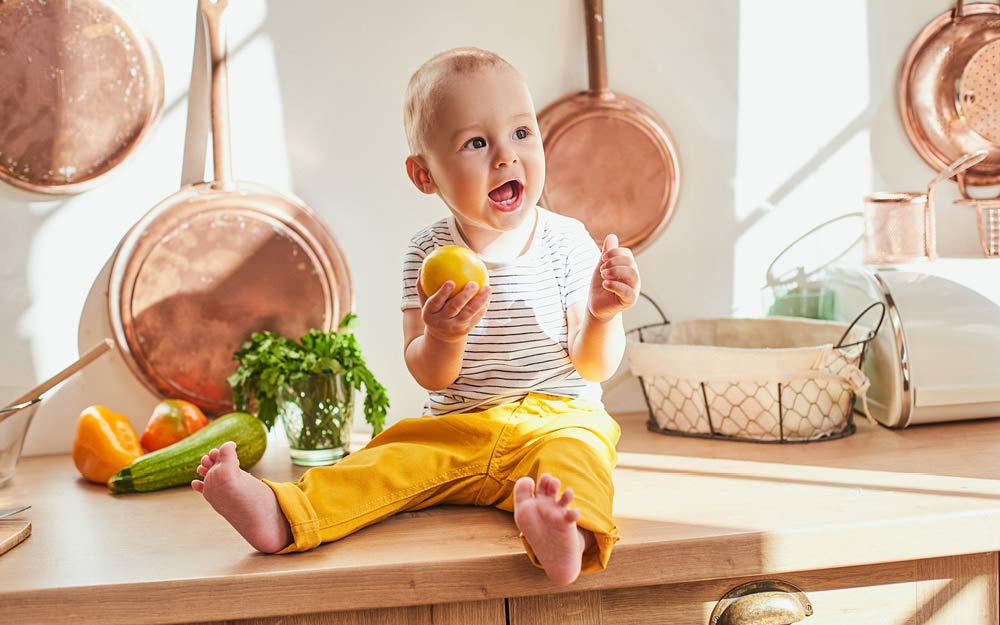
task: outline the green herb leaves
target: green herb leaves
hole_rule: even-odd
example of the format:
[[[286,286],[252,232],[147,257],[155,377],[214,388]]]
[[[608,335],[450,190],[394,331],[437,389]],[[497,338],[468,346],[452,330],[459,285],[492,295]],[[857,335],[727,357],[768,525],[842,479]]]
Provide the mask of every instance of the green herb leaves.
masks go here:
[[[356,338],[352,331],[357,325],[357,317],[350,312],[341,323],[337,332],[310,331],[297,341],[267,331],[254,334],[233,356],[239,364],[235,372],[227,379],[233,391],[233,400],[237,410],[248,411],[252,401],[257,403],[257,416],[269,429],[273,427],[277,411],[277,398],[279,390],[286,384],[315,373],[330,373],[344,376],[345,381],[356,390],[365,387],[366,394],[364,412],[366,420],[373,428],[374,435],[382,431],[389,402],[385,387],[377,381],[367,366]]]

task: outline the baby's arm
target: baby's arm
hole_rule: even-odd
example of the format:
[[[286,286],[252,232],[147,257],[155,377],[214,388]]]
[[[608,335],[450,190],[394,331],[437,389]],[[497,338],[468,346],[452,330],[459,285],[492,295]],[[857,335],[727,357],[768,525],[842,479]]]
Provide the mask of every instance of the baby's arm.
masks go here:
[[[580,376],[589,381],[601,382],[611,377],[617,369],[623,356],[626,343],[621,312],[635,304],[640,288],[640,278],[635,260],[629,248],[618,247],[617,236],[611,234],[606,237],[602,250],[602,254],[592,276],[588,301],[571,305],[567,310],[567,317],[570,357]]]
[[[489,287],[483,287],[476,292],[477,284],[470,283],[452,298],[448,299],[455,287],[454,282],[448,281],[433,295],[428,298],[421,287],[418,278],[417,287],[422,308],[404,310],[403,320],[404,332],[404,355],[407,366],[416,381],[425,389],[433,391],[446,388],[455,381],[460,373],[467,336],[485,314],[491,292]]]
[[[617,369],[624,354],[625,336],[621,315],[617,314],[605,321],[598,320],[590,312],[585,301],[573,305],[567,310],[570,352],[570,358],[581,377],[589,381],[602,382],[611,377]]]

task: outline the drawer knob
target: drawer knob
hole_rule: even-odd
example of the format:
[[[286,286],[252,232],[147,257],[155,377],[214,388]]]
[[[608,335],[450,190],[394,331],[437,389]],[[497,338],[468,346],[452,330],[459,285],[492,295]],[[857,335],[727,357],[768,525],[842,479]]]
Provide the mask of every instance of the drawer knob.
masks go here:
[[[803,592],[792,584],[778,580],[762,580],[743,584],[732,589],[719,601],[712,613],[709,625],[790,625],[801,621],[813,613],[812,606]]]

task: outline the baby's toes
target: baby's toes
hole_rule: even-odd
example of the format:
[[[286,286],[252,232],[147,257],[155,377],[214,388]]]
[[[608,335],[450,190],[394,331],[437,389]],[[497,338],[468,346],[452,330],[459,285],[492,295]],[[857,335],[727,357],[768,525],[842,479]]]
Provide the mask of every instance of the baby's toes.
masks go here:
[[[232,441],[227,441],[220,447],[217,462],[224,463],[230,463],[234,462],[238,465],[239,461],[236,451],[236,443]]]
[[[193,480],[191,483],[191,488],[197,492],[202,493],[204,488],[204,482],[200,480]]]
[[[567,488],[563,493],[558,502],[559,505],[565,508],[569,506],[572,501],[574,497],[573,492],[571,488]]]
[[[579,518],[581,512],[577,509],[567,509],[564,514],[564,521],[567,523],[575,523]]]
[[[567,515],[571,510],[561,506],[554,500],[549,500],[548,505],[543,505],[539,507],[539,512],[545,523],[551,526],[556,526],[567,521]]]
[[[211,460],[213,463],[218,460],[219,455],[221,451],[217,448],[213,448],[209,453],[208,455]]]
[[[204,464],[200,464],[196,469],[196,473],[201,476],[205,477],[210,467],[205,466]]]
[[[520,503],[531,499],[534,495],[535,484],[532,478],[526,476],[518,479],[515,484],[513,491],[515,503]]]
[[[538,493],[555,499],[560,487],[560,481],[556,478],[548,474],[544,474],[539,478]]]

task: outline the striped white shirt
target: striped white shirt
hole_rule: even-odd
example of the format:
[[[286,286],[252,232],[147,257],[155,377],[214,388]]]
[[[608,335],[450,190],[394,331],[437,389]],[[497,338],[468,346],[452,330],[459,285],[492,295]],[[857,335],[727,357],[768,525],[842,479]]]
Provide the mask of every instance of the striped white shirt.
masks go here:
[[[468,336],[459,376],[447,389],[430,393],[424,412],[433,415],[468,412],[519,400],[531,392],[585,399],[600,404],[601,388],[599,384],[586,381],[579,375],[569,357],[567,315],[568,306],[588,299],[590,282],[600,256],[600,251],[580,221],[538,208],[538,222],[527,252],[509,262],[486,262],[492,293],[486,314]],[[402,310],[420,307],[416,286],[418,271],[426,254],[443,245],[467,245],[458,231],[452,215],[420,231],[412,238],[404,258]]]

